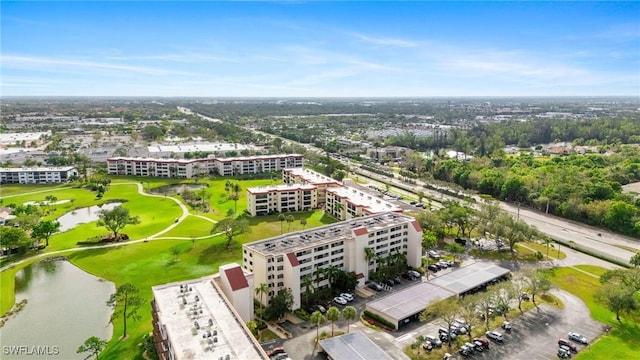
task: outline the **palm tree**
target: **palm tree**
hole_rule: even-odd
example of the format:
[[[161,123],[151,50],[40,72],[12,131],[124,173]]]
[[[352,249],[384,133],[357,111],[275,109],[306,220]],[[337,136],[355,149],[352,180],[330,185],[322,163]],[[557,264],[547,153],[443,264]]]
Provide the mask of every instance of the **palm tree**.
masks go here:
[[[313,281],[311,275],[307,274],[308,275],[303,276],[301,280],[301,284],[304,288],[305,290],[304,295],[304,299],[305,305],[308,305],[309,298],[311,294],[311,289],[313,285]]]
[[[347,333],[349,333],[349,323],[351,320],[355,320],[355,319],[357,315],[357,311],[355,307],[351,306],[347,306],[342,310],[342,315],[347,322]]]
[[[230,201],[231,200],[234,201],[234,214],[237,213],[237,201],[239,200],[239,196],[237,194],[233,194],[229,196]]]
[[[305,226],[306,226],[307,222],[308,221],[304,218],[301,218],[303,219],[300,219],[300,223],[302,226],[303,231]]]
[[[229,180],[228,179],[225,183],[225,190],[227,193],[228,194],[231,188],[232,184],[233,183]]]
[[[310,316],[310,323],[312,324],[316,327],[317,333],[316,338],[314,344],[314,351],[316,347],[319,339],[319,326],[325,322],[326,320],[323,314],[319,311],[314,311]]]
[[[283,232],[283,223],[286,219],[285,215],[284,214],[280,214],[278,217],[279,222],[280,220],[281,226],[281,235]]]
[[[291,223],[295,221],[295,219],[293,215],[290,215],[286,216],[286,221],[288,224],[288,231],[290,231]]]
[[[334,325],[335,321],[339,320],[341,314],[340,310],[336,307],[332,305],[327,311],[326,315],[328,320],[331,321],[331,335],[333,338],[334,334]]]
[[[232,185],[232,190],[235,192],[236,196],[237,196],[241,189],[241,186],[238,184],[236,183]]]
[[[366,247],[364,250],[365,254],[365,258],[367,262],[367,270],[371,261],[375,256],[375,251],[374,249],[370,247]]]
[[[260,298],[260,303],[263,309],[265,307],[264,305],[263,296],[263,295],[268,294],[269,289],[267,284],[266,283],[262,283],[257,287],[255,288],[255,292]]]
[[[426,259],[427,268],[429,265],[429,260],[430,258],[428,254],[428,251],[436,246],[437,242],[437,239],[435,233],[431,231],[425,231],[422,236],[422,247],[427,254]],[[429,280],[429,271],[426,271],[427,276],[427,280]]]
[[[320,267],[318,267],[314,272],[316,285],[316,289],[319,289],[319,284],[321,280],[322,282],[323,276],[325,273],[325,269]]]
[[[327,274],[329,284],[329,288],[331,293],[331,295],[333,295],[332,288],[333,282],[335,281],[335,277],[340,269],[333,265],[331,265],[325,269],[324,270],[325,274]]]

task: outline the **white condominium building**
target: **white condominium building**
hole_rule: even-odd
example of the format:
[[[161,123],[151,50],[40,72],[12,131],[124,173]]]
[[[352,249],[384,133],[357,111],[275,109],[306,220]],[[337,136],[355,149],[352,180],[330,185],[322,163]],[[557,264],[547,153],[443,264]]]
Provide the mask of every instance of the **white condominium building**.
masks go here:
[[[213,157],[198,159],[171,159],[116,157],[107,159],[108,174],[115,175],[127,175],[140,176],[189,178],[199,175],[207,175],[215,173],[223,176],[227,176],[279,171],[291,167],[303,167],[303,156],[298,154],[280,154],[276,155],[253,156],[229,158],[217,158]]]
[[[279,185],[255,187],[247,189],[247,211],[253,216],[267,215],[273,213],[278,213],[304,211],[310,211],[317,208],[317,190],[315,186],[302,184],[286,184]]]
[[[278,155],[272,155],[226,158],[216,158],[215,165],[218,175],[225,176],[281,171],[286,168],[302,168],[303,164],[303,155],[297,154],[282,154]]]
[[[283,182],[286,184],[310,184],[316,186],[318,194],[318,207],[321,208],[326,204],[326,189],[330,187],[342,186],[342,183],[334,179],[311,170],[299,167],[301,168],[284,169],[283,174]]]
[[[326,204],[325,211],[340,220],[345,220],[357,217],[386,212],[393,212],[402,213],[402,209],[395,205],[372,194],[364,192],[355,188],[346,186],[344,187],[334,187],[326,189]]]
[[[332,266],[347,272],[355,273],[360,286],[368,279],[370,271],[375,270],[375,258],[388,256],[397,252],[406,254],[408,266],[417,267],[421,265],[421,247],[422,229],[413,217],[395,213],[384,213],[349,220],[334,224],[250,243],[243,245],[243,267],[254,274],[254,285],[267,284],[269,291],[267,296],[261,300],[266,303],[282,289],[291,288],[294,299],[293,309],[301,307],[301,295],[304,290],[301,284],[304,277],[313,275],[317,268],[325,268]],[[370,260],[365,256],[367,247],[373,249],[376,255]],[[324,279],[319,284],[320,288],[328,286],[328,280]]]
[[[25,168],[0,168],[0,184],[37,184],[60,183],[67,182],[72,176],[76,176],[79,174],[75,166],[67,166],[65,167],[47,167]]]
[[[153,337],[159,360],[207,360],[211,359],[238,360],[267,360],[268,356],[244,324],[253,318],[253,283],[251,274],[245,273],[237,263],[220,266],[218,274],[204,278],[169,284],[153,286],[152,317]]]

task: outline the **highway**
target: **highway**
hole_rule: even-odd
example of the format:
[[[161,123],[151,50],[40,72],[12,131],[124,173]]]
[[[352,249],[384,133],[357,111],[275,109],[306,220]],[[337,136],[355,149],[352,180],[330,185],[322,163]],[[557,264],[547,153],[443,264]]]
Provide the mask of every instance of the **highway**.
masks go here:
[[[606,230],[575,222],[552,215],[546,214],[530,209],[504,202],[499,202],[501,208],[513,216],[521,219],[531,226],[535,226],[539,231],[556,240],[565,243],[573,243],[593,253],[598,253],[605,257],[627,263],[636,252],[640,252],[640,240],[614,233]],[[437,191],[424,188],[424,181],[418,181],[414,184],[405,183],[396,175],[394,179],[362,169],[354,162],[335,159],[347,165],[352,173],[360,174],[383,184],[388,184],[401,190],[396,192],[405,195],[407,190],[416,193],[421,190],[425,195],[444,200],[462,201],[460,199],[443,194]],[[298,144],[304,147],[309,151],[321,154],[325,153],[323,149],[307,144],[303,144],[281,137],[284,142]],[[477,195],[467,194],[476,199],[476,205],[466,202],[467,205],[478,207],[484,200]],[[278,137],[274,135],[247,128],[249,130],[271,137]]]

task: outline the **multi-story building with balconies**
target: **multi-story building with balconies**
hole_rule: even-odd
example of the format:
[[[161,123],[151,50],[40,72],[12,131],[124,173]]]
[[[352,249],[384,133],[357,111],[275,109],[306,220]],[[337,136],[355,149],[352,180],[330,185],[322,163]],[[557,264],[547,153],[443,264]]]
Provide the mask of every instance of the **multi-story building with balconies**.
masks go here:
[[[326,189],[326,201],[325,211],[340,220],[345,220],[357,217],[386,212],[393,212],[402,213],[402,208],[376,196],[376,195],[364,192],[352,187],[344,186],[346,187],[332,187]]]
[[[253,273],[255,284],[268,284],[268,296],[260,300],[266,303],[280,291],[286,288],[291,289],[294,300],[293,308],[300,308],[303,290],[301,285],[305,276],[314,276],[317,269],[332,266],[344,271],[355,273],[360,286],[369,278],[369,272],[376,268],[376,258],[384,258],[396,253],[405,254],[408,266],[417,267],[421,266],[421,247],[422,229],[415,218],[392,212],[357,218],[309,230],[292,233],[243,245],[243,268]],[[324,279],[317,284],[321,287],[328,287],[328,279]],[[368,248],[373,250],[372,258],[368,256]]]
[[[326,204],[326,188],[333,187],[342,186],[341,182],[329,177],[308,169],[300,168],[283,169],[283,182],[286,184],[308,184],[316,186],[317,190],[318,203],[318,207],[321,208]]]
[[[67,166],[65,167],[46,167],[24,168],[0,168],[0,184],[37,184],[60,183],[67,182],[71,177],[79,175],[75,166]]]
[[[253,216],[267,215],[275,212],[278,213],[304,211],[310,211],[317,208],[317,190],[314,185],[302,184],[286,184],[279,185],[255,187],[247,189],[247,211]]]
[[[130,175],[137,176],[190,178],[199,175],[217,174],[223,176],[230,176],[280,171],[286,168],[303,167],[303,156],[298,154],[281,154],[277,155],[251,156],[230,158],[217,158],[213,157],[198,159],[171,159],[116,157],[107,159],[108,174],[115,175]]]

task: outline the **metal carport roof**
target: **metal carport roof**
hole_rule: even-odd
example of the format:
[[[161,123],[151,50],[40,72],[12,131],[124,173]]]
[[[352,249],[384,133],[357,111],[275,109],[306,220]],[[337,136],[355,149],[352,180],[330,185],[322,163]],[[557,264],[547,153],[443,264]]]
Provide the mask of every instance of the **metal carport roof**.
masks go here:
[[[510,270],[490,263],[483,263],[478,262],[458,269],[448,274],[437,277],[430,280],[431,283],[444,288],[448,289],[456,294],[462,294],[476,287],[484,284],[492,280],[503,276],[511,272]]]
[[[329,356],[332,360],[370,360],[374,359],[379,360],[394,360],[388,355],[370,339],[360,332],[354,332],[344,335],[330,338],[320,341],[319,343],[322,348]]]
[[[367,309],[370,309],[394,319],[398,322],[415,314],[420,312],[433,303],[455,295],[455,293],[447,289],[427,283],[420,283],[379,299],[367,303]]]

